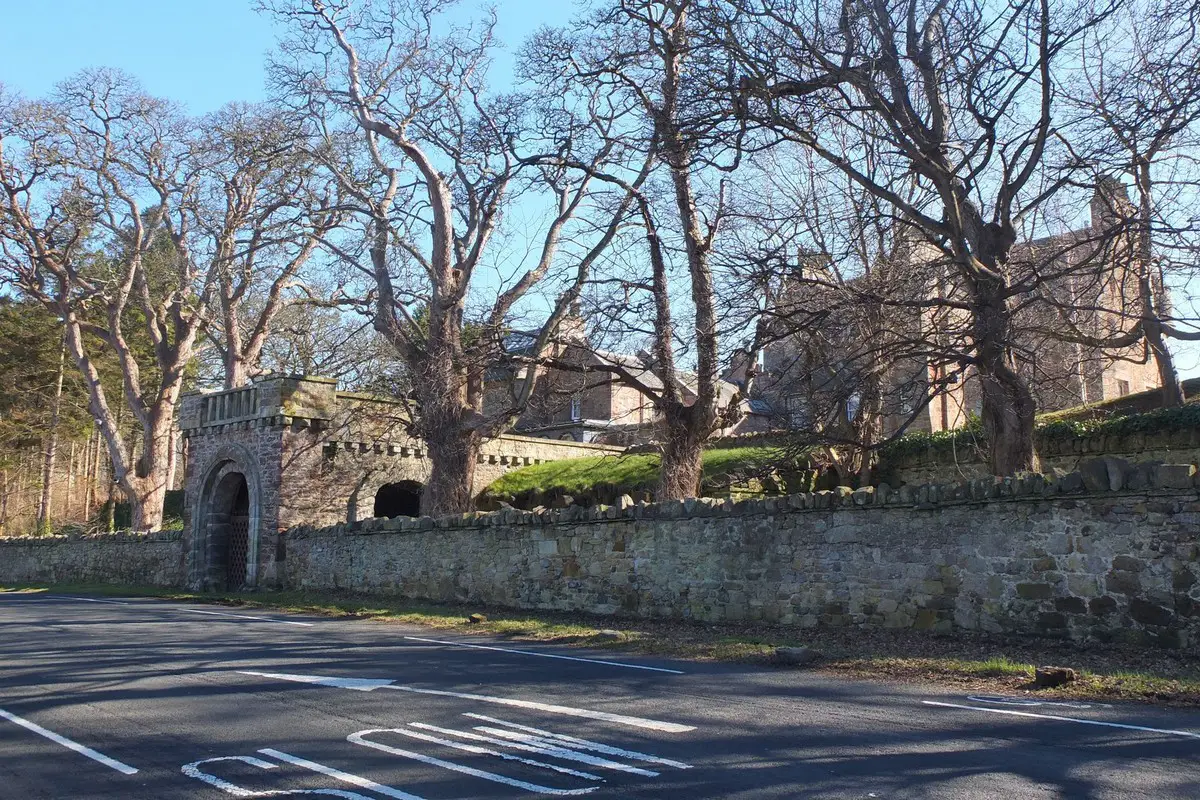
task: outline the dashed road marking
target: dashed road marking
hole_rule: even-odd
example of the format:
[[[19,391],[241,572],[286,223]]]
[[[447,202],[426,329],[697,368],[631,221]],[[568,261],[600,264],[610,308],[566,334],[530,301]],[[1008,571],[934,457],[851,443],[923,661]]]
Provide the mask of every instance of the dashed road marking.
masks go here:
[[[307,627],[314,627],[315,623],[226,612],[222,612],[154,604],[152,605],[136,604],[125,601],[75,596],[64,596],[50,595],[46,597],[78,601],[127,606],[140,605],[144,608],[172,613],[189,613],[251,620],[279,624]]]
[[[169,609],[171,610],[186,613],[191,613],[245,619],[272,623],[306,627],[313,627],[316,623],[303,622],[299,621],[264,617],[223,612],[184,608]]]
[[[1005,709],[990,708],[932,701],[922,701],[923,704],[932,706],[968,710],[1004,715],[1050,720],[1121,729],[1164,734],[1191,738],[1200,739],[1200,733],[1101,721],[1068,717],[1057,715],[1043,714]]]
[[[386,689],[424,695],[450,697],[602,721],[667,733],[681,733],[696,730],[693,726],[613,713],[538,702],[478,694],[396,685],[391,680],[377,679],[344,678],[237,670],[238,674],[364,691]]]
[[[0,716],[32,732],[42,736],[58,744],[83,755],[125,775],[132,775],[138,773],[138,769],[104,755],[99,752],[7,711],[0,709]]]
[[[679,675],[686,674],[680,670],[583,657],[579,657],[502,647],[432,639],[421,637],[405,636],[404,639],[408,640],[474,649],[495,651],[507,653],[594,664]]]

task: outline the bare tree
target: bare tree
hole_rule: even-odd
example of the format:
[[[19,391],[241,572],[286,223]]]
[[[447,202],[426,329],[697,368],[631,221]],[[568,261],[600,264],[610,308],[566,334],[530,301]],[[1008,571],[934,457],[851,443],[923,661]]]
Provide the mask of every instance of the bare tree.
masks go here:
[[[1089,346],[1129,348],[1140,343],[1157,368],[1164,406],[1179,406],[1185,400],[1167,338],[1200,339],[1188,320],[1171,307],[1168,293],[1171,282],[1181,289],[1197,274],[1194,207],[1200,177],[1194,168],[1200,121],[1200,40],[1197,36],[1198,13],[1194,5],[1130,0],[1102,27],[1082,38],[1077,49],[1078,69],[1066,102],[1078,111],[1078,119],[1064,131],[1080,164],[1097,172],[1098,200],[1105,204],[1095,216],[1105,222],[1101,231],[1111,258],[1125,265],[1124,274],[1103,276],[1100,280],[1122,278],[1125,284],[1103,293],[1095,311],[1116,318],[1109,337],[1090,336],[1073,323],[1077,310],[1059,304],[1063,338]],[[1134,190],[1130,202],[1124,181]]]
[[[85,71],[60,86],[51,100],[34,102],[3,96],[0,162],[0,266],[5,280],[64,320],[67,350],[87,385],[90,408],[108,449],[114,481],[131,503],[134,529],[158,529],[171,472],[176,405],[190,366],[204,346],[204,334],[216,311],[226,312],[222,334],[233,386],[256,361],[283,290],[335,218],[324,210],[324,196],[307,192],[307,175],[277,138],[244,124],[249,118],[234,111],[199,124],[181,115],[170,103],[145,95],[131,78],[113,70]],[[245,340],[240,326],[246,287],[262,281],[270,287]],[[110,398],[100,364],[109,359],[116,364],[120,377],[120,398]],[[130,440],[120,418],[127,407],[139,434]]]
[[[214,275],[219,314],[207,333],[223,364],[225,389],[240,387],[261,372],[262,353],[276,316],[289,305],[315,299],[310,285],[302,280],[302,272],[326,236],[339,224],[336,187],[326,175],[322,175],[287,120],[267,107],[232,105],[200,121],[201,137],[195,149],[200,163],[198,201],[193,205],[188,247],[191,258],[208,263],[208,272]]]
[[[62,85],[52,103],[25,103],[8,98],[3,115],[6,150],[0,164],[0,189],[3,193],[0,234],[6,278],[63,318],[68,351],[88,386],[91,410],[105,437],[117,482],[132,504],[134,528],[152,530],[160,527],[174,409],[203,319],[192,308],[191,269],[170,269],[184,263],[166,244],[167,215],[191,190],[179,141],[185,123],[169,104],[145,95],[126,75],[102,70],[86,72]],[[125,441],[88,342],[99,341],[121,366],[123,397],[143,432],[135,448]],[[132,334],[145,339],[153,355],[151,374],[145,374]]]
[[[624,248],[609,257],[619,267],[605,282],[619,291],[606,302],[610,327],[649,341],[648,352],[635,369],[624,363],[601,363],[591,369],[608,370],[652,400],[662,424],[662,462],[657,497],[665,500],[699,495],[704,445],[714,434],[736,422],[748,385],[722,392],[721,311],[715,291],[713,256],[719,232],[729,216],[730,188],[724,176],[736,166],[736,152],[721,144],[723,114],[710,98],[708,54],[693,37],[694,2],[641,1],[589,7],[570,30],[545,31],[527,47],[527,59],[539,65],[550,93],[602,94],[607,100],[604,118],[619,131],[627,148],[625,167],[596,177],[624,189],[634,197],[641,247],[632,250],[628,238],[620,241]],[[629,175],[645,176],[652,169],[654,178],[636,186]]]
[[[538,371],[533,370],[510,406],[484,413],[484,383],[486,368],[506,358],[505,340],[514,315],[533,291],[560,277],[565,285],[527,352],[534,362],[545,352],[558,325],[580,290],[587,265],[595,257],[579,247],[574,276],[560,276],[555,262],[568,227],[588,198],[590,178],[539,156],[564,152],[570,136],[551,146],[529,140],[530,97],[490,94],[484,80],[494,42],[494,17],[461,26],[446,19],[446,5],[432,0],[267,0],[259,4],[288,30],[271,69],[276,88],[314,139],[313,147],[342,188],[344,207],[354,213],[359,237],[344,236],[326,244],[348,263],[362,269],[372,279],[376,329],[391,343],[417,380],[412,397],[412,432],[425,440],[432,465],[430,482],[422,497],[424,514],[458,513],[472,507],[471,483],[482,442],[510,427],[535,387]],[[532,265],[505,266],[502,220],[518,196],[530,194],[553,201],[537,230]],[[607,155],[603,146],[582,160],[598,166]],[[591,229],[602,239],[614,222]],[[523,144],[534,150],[520,157]]]
[[[1007,264],[1023,218],[1066,185],[1064,177],[1047,174],[1047,151],[1052,142],[1056,90],[1051,69],[1065,48],[1096,22],[1096,14],[1039,0],[997,7],[976,0],[845,3],[828,0],[729,0],[718,5],[705,29],[723,42],[742,74],[732,102],[748,123],[760,123],[759,133],[798,142],[896,210],[954,270],[953,294],[925,299],[970,316],[971,344],[958,359],[976,370],[981,383],[983,424],[993,471],[1003,475],[1033,466],[1034,399],[1012,359],[1014,305],[1030,290],[1029,280],[1013,274]],[[835,132],[846,127],[877,142],[878,161],[869,160],[857,146],[846,149]],[[914,187],[911,195],[897,190],[902,186]]]
[[[757,389],[775,405],[775,424],[790,431],[797,447],[828,445],[830,458],[865,484],[870,481],[873,449],[906,431],[927,407],[963,378],[955,356],[966,336],[960,321],[948,309],[919,305],[939,278],[939,260],[925,264],[910,227],[888,204],[806,150],[784,143],[750,156],[740,212],[745,218],[737,233],[737,244],[722,254],[735,278],[724,299],[746,292],[766,299],[757,313],[751,297],[742,303],[745,315],[760,314],[764,359]],[[940,420],[946,428],[959,418]]]

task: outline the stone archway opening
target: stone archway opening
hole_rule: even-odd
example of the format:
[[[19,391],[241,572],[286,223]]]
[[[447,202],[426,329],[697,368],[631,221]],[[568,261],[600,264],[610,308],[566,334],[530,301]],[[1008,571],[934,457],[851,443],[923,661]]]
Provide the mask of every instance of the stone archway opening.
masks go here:
[[[250,544],[250,514],[249,489],[245,476],[239,472],[228,472],[213,487],[207,505],[208,510],[205,528],[207,576],[206,588],[230,591],[243,588],[253,582],[249,574]]]
[[[420,506],[423,487],[419,482],[407,480],[382,485],[375,494],[373,516],[377,518],[414,517],[420,516]]]

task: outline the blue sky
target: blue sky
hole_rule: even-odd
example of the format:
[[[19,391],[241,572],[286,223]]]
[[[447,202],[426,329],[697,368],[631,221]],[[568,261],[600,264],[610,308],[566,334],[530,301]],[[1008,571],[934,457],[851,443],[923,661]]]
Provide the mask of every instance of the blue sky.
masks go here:
[[[83,68],[101,66],[118,67],[138,77],[150,93],[180,101],[193,113],[207,113],[230,101],[254,101],[263,99],[263,59],[275,40],[271,20],[253,11],[253,0],[0,0],[0,81],[32,97],[46,93],[57,82]],[[562,24],[570,18],[575,5],[569,0],[542,2],[535,0],[503,0],[497,4],[500,37],[512,50],[541,24]],[[499,57],[494,80],[500,81],[508,70],[508,58]],[[459,11],[466,17],[475,16],[481,5],[468,2]]]

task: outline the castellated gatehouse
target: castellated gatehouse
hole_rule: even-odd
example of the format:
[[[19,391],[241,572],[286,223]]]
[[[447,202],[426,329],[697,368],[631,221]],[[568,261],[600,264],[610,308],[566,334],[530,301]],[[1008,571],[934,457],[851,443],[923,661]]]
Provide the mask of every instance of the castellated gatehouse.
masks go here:
[[[281,532],[296,525],[331,525],[380,517],[419,516],[422,490],[430,475],[430,463],[421,441],[408,435],[404,405],[394,400],[338,390],[335,380],[308,376],[281,376],[262,379],[250,386],[227,391],[191,394],[183,398],[180,423],[186,442],[186,460],[184,552],[187,581],[193,589],[230,589],[277,586],[287,550]],[[505,434],[485,445],[476,467],[474,490],[476,494],[509,469],[553,460],[620,452],[622,448]]]

